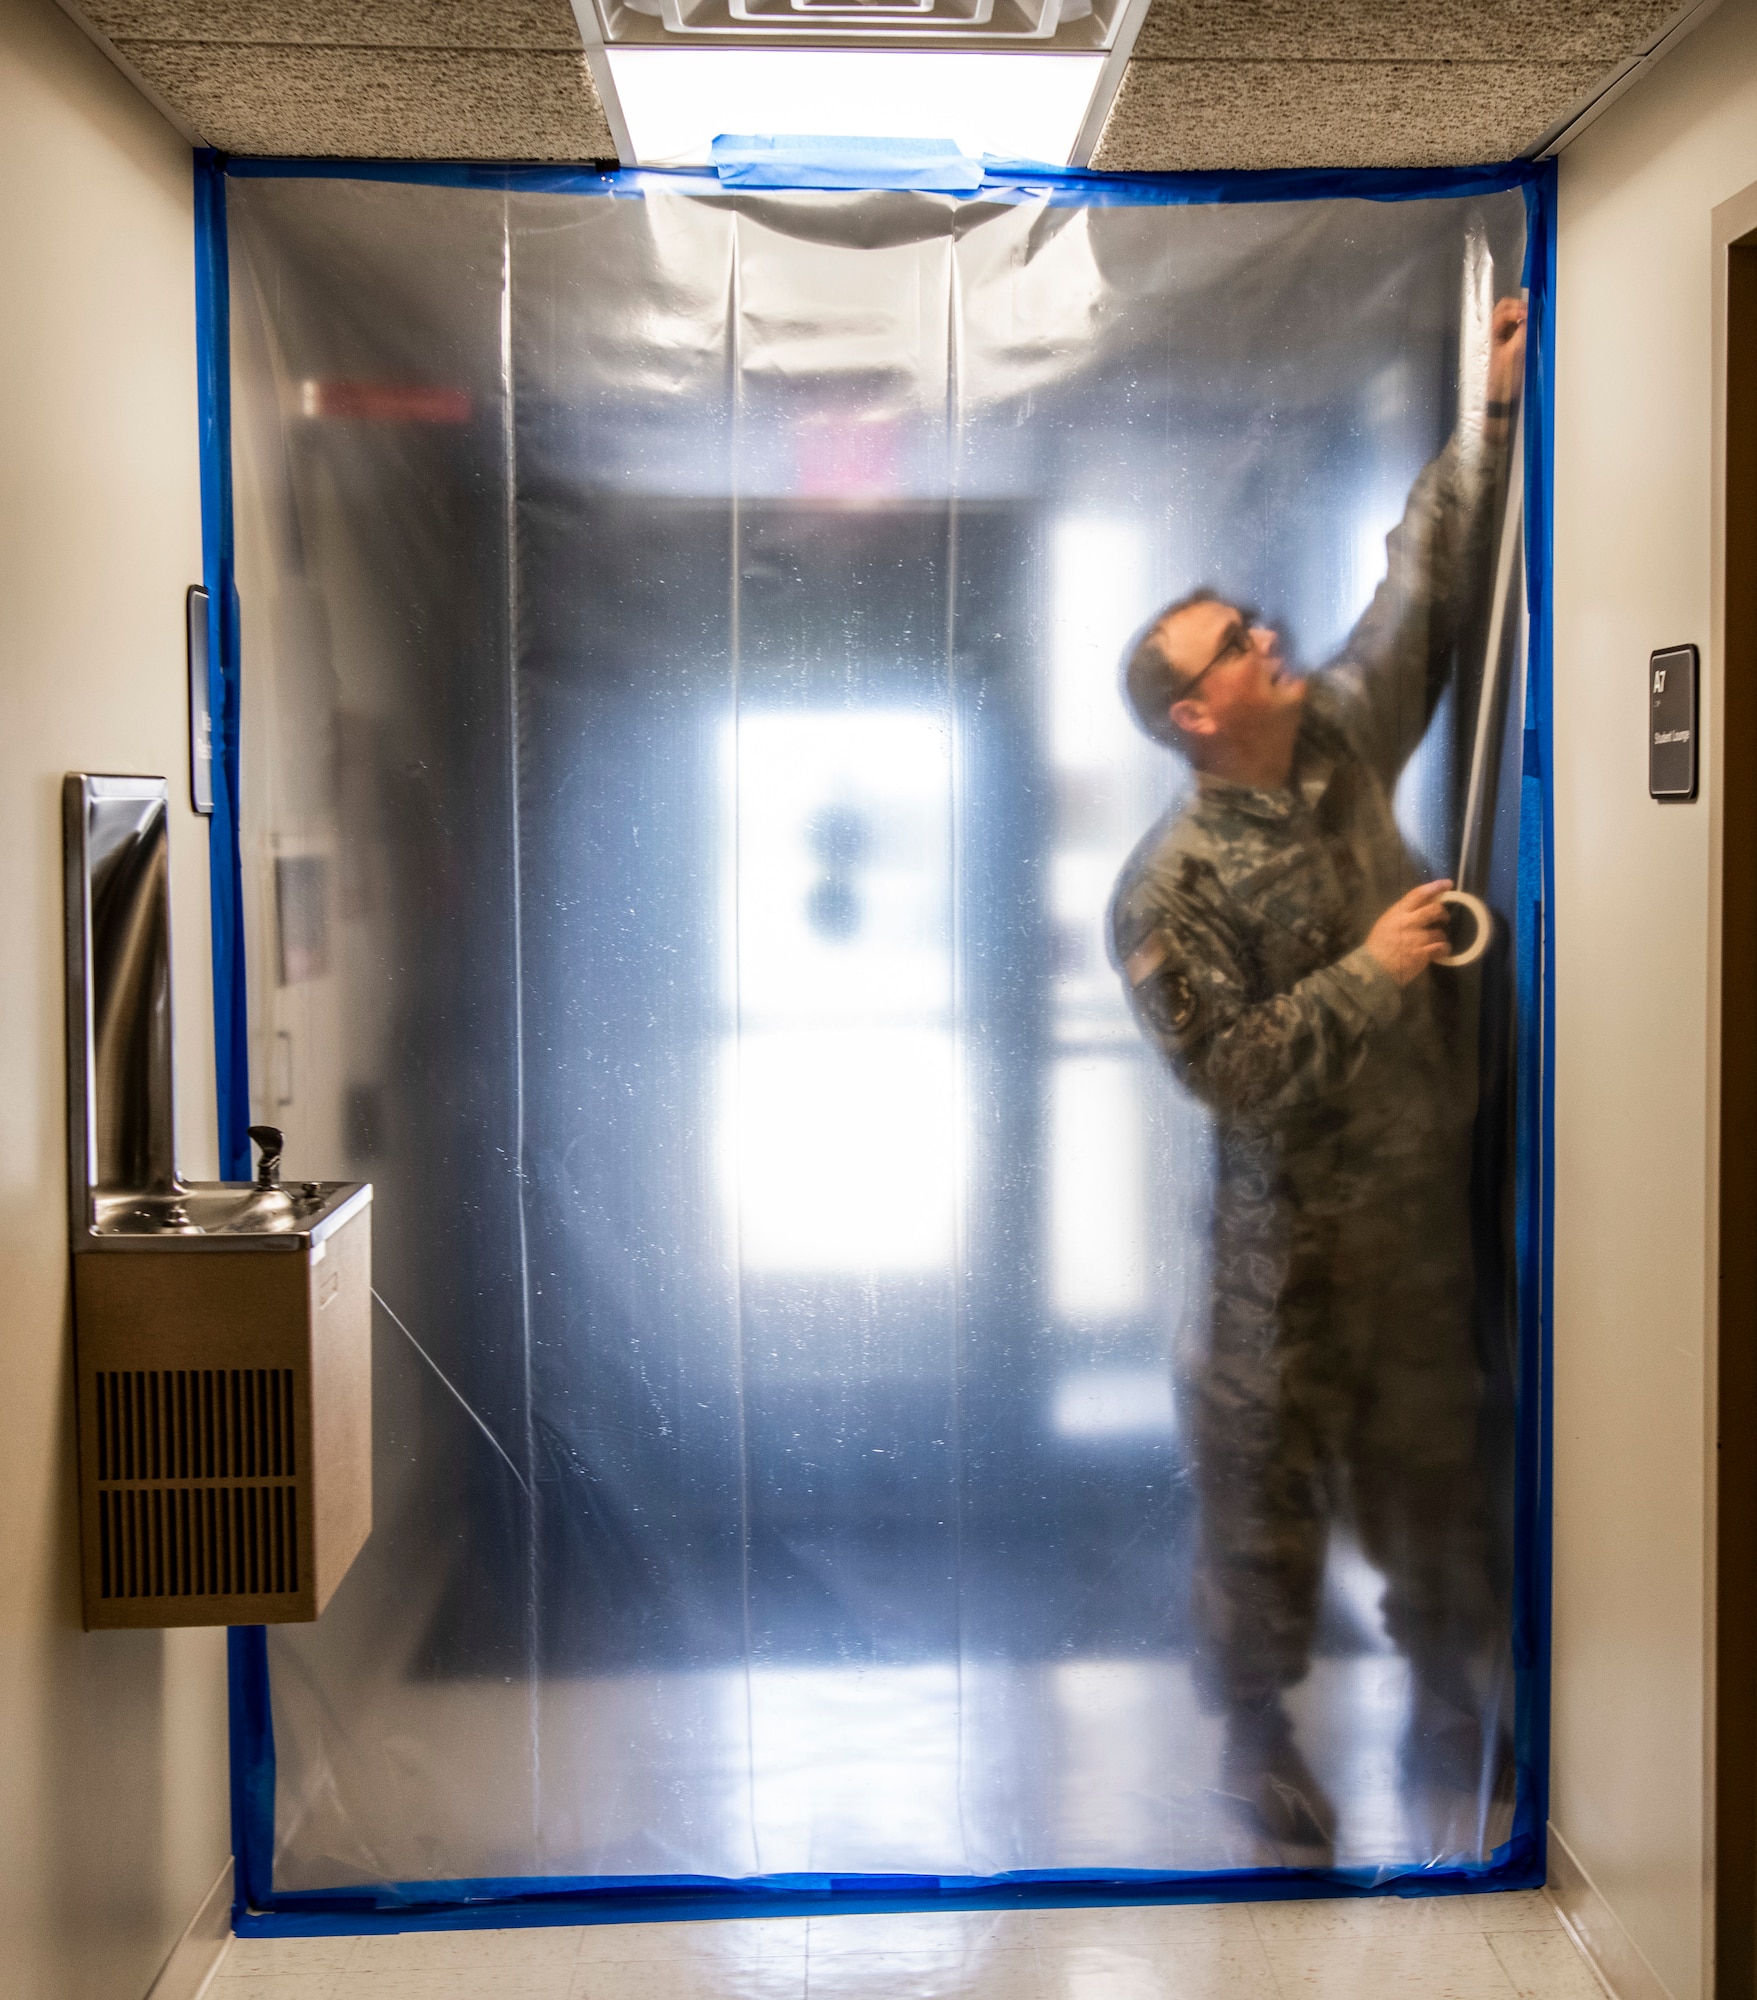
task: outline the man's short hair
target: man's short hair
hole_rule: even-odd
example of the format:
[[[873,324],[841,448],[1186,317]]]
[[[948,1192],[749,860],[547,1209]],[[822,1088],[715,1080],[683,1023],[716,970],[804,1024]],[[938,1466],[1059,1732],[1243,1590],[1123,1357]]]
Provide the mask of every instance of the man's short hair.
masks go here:
[[[1126,696],[1140,727],[1153,739],[1172,746],[1178,742],[1178,733],[1169,718],[1169,709],[1179,697],[1185,680],[1167,659],[1159,635],[1165,623],[1179,613],[1198,604],[1222,601],[1216,589],[1202,585],[1160,609],[1138,632],[1125,658],[1123,679]]]

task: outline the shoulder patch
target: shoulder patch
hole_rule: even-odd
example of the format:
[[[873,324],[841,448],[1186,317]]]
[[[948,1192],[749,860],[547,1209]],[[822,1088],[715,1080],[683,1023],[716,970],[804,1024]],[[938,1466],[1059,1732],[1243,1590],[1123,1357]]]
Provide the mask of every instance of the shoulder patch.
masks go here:
[[[1136,1004],[1145,1020],[1162,1036],[1182,1037],[1192,1025],[1198,1013],[1198,991],[1176,952],[1174,942],[1164,932],[1152,932],[1126,960],[1124,968]]]
[[[1160,1010],[1171,1031],[1181,1034],[1189,1028],[1196,1016],[1197,1006],[1195,990],[1189,978],[1181,969],[1174,966],[1161,979],[1159,992]]]

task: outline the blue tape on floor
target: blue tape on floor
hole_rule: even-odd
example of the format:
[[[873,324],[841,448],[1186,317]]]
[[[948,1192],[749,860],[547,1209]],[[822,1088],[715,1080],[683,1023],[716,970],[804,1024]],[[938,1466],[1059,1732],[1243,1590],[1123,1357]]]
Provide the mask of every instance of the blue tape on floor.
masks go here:
[[[1510,1857],[1477,1868],[1431,1869],[1384,1877],[1361,1871],[1248,1870],[1224,1874],[1052,1871],[985,1878],[884,1877],[775,1877],[730,1881],[695,1878],[531,1878],[394,1885],[371,1890],[282,1893],[270,1907],[238,1915],[235,1926],[239,1936],[273,1937],[376,1934],[432,1929],[515,1928],[836,1914],[983,1911],[1121,1906],[1161,1903],[1342,1899],[1367,1895],[1406,1898],[1536,1888],[1544,1881],[1541,1855],[1515,1863]]]

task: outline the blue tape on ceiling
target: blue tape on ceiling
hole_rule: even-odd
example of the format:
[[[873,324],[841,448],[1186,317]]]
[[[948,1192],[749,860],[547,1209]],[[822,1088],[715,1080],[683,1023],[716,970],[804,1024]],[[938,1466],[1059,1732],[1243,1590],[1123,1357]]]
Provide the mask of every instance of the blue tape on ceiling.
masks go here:
[[[734,188],[849,190],[872,189],[972,194],[984,185],[984,165],[963,155],[953,141],[720,135],[711,142],[711,163],[721,185]]]
[[[1527,272],[1534,335],[1528,351],[1525,485],[1529,631],[1518,837],[1518,1286],[1522,1329],[1518,1361],[1518,1574],[1513,1595],[1518,1800],[1510,1837],[1480,1864],[1384,1871],[1243,1870],[1220,1874],[1055,1871],[987,1877],[497,1878],[276,1893],[272,1886],[275,1768],[266,1636],[261,1627],[230,1634],[232,1793],[239,1935],[311,1935],[435,1928],[603,1923],[822,1911],[997,1909],[1100,1903],[1380,1894],[1425,1895],[1537,1886],[1545,1878],[1550,1564],[1549,1500],[1554,981],[1550,588],[1555,164],[1523,162],[1458,169],[1113,176],[1050,173],[1031,163],[984,161],[979,198],[1035,198],[1070,206],[1143,206],[1340,199],[1403,201],[1524,190],[1529,226]],[[871,163],[872,178],[829,180],[785,177],[786,148],[756,148],[735,158],[730,143],[719,173],[415,163],[196,159],[196,205],[205,577],[211,598],[217,748],[213,867],[216,1017],[223,1152],[228,1174],[248,1172],[243,960],[237,836],[238,622],[232,568],[224,178],[332,178],[490,190],[637,197],[655,186],[708,196],[739,187],[944,188],[944,183],[901,179],[902,161]]]
[[[1551,164],[1523,160],[1462,168],[1297,170],[1120,175],[1056,171],[1034,163],[984,157],[980,195],[997,199],[1021,196],[1045,198],[1056,204],[1096,207],[1173,206],[1344,198],[1387,202],[1456,197],[1530,188],[1541,183]],[[235,179],[342,179],[500,191],[637,197],[654,188],[709,195],[723,191],[719,175],[708,169],[562,167],[372,160],[292,160],[265,158],[227,159],[224,174]],[[895,179],[862,183],[863,187],[898,188]]]

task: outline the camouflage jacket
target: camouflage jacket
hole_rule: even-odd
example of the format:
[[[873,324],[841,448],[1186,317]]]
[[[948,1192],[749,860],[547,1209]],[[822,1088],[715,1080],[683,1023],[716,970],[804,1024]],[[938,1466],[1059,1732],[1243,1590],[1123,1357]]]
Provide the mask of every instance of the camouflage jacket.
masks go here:
[[[1395,1160],[1430,1153],[1441,1130],[1460,1131],[1474,1114],[1474,1036],[1459,975],[1425,974],[1403,990],[1363,946],[1376,917],[1425,874],[1407,850],[1392,813],[1392,793],[1478,620],[1500,457],[1479,438],[1456,437],[1417,479],[1401,523],[1388,538],[1388,574],[1334,661],[1310,679],[1289,785],[1276,793],[1203,776],[1194,799],[1151,829],[1123,869],[1111,907],[1112,946],[1138,1019],[1195,1094],[1218,1114],[1224,1164],[1231,1135],[1260,1169],[1265,1147],[1315,1195],[1323,1183],[1343,1200],[1363,1173],[1370,1182]]]

